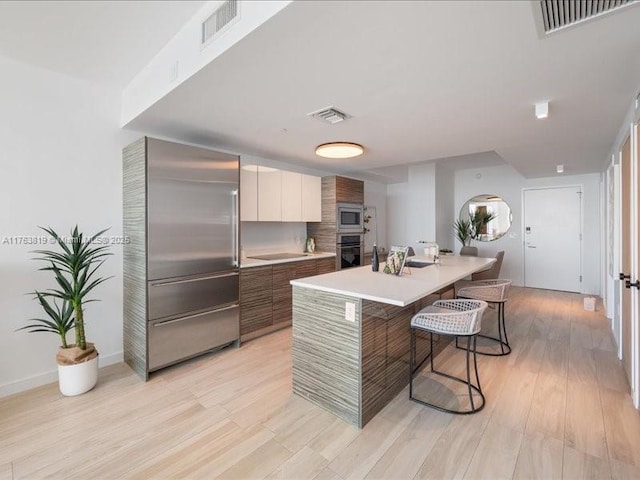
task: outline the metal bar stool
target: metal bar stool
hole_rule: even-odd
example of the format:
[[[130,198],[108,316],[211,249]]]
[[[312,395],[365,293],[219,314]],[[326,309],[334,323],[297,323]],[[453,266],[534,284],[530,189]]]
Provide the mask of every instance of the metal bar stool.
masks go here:
[[[487,306],[487,302],[476,300],[437,300],[434,304],[423,309],[412,317],[411,323],[410,374],[410,399],[417,402],[444,412],[459,414],[469,414],[477,412],[484,407],[485,399],[481,389],[477,366],[476,351],[476,335],[480,332],[482,315]],[[413,380],[416,372],[420,370],[426,359],[430,359],[431,372],[467,385],[470,404],[470,410],[453,410],[424,401],[413,396]],[[435,370],[433,355],[433,333],[437,334],[455,336],[456,340],[460,337],[467,337],[466,358],[466,380],[446,373]],[[426,358],[416,366],[416,330],[429,331],[430,351]],[[470,356],[473,352],[473,361],[476,381],[475,385],[471,382],[470,367]],[[474,392],[479,395],[481,402],[477,407],[474,400]]]
[[[504,311],[505,303],[507,300],[509,288],[512,282],[511,280],[502,279],[484,280],[466,282],[457,291],[457,298],[481,300],[498,306],[498,338],[481,334],[477,336],[498,342],[500,346],[500,352],[477,351],[477,353],[482,355],[497,356],[505,356],[512,352],[509,344],[506,329]],[[456,338],[456,347],[463,349],[458,344]]]

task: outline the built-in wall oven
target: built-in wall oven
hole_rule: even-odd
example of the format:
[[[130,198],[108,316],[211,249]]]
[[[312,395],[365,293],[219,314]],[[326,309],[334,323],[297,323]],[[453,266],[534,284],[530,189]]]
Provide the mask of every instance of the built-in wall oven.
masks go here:
[[[338,233],[347,233],[362,234],[364,229],[363,219],[364,221],[363,208],[363,204],[347,203],[337,203],[337,216],[336,225]]]
[[[337,234],[337,269],[343,269],[362,266],[364,262],[364,235],[360,233],[361,234]]]

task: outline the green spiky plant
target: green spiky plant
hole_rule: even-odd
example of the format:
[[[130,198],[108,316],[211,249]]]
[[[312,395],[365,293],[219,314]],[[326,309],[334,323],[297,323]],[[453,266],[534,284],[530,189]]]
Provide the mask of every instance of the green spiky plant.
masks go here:
[[[37,259],[49,263],[46,267],[39,268],[40,270],[53,272],[58,287],[42,293],[36,292],[38,298],[42,306],[49,315],[55,313],[61,320],[65,319],[69,309],[73,314],[73,326],[75,330],[75,346],[83,350],[87,349],[84,324],[83,305],[96,299],[87,299],[88,294],[97,286],[109,278],[94,277],[97,271],[110,255],[108,245],[94,245],[94,241],[109,229],[103,230],[86,239],[75,225],[68,243],[51,228],[39,227],[54,238],[60,251],[44,250],[36,250],[36,254],[40,255]],[[62,301],[62,307],[58,310],[54,310],[44,297],[51,297]],[[63,340],[63,348],[67,341]]]
[[[34,318],[28,321],[33,322],[16,330],[25,330],[31,333],[42,332],[48,332],[56,334],[60,336],[62,348],[68,348],[66,337],[68,332],[74,328],[73,308],[69,302],[63,300],[61,307],[55,299],[51,302],[47,299],[46,295],[39,291],[35,291],[36,298],[43,309],[50,319]]]
[[[490,222],[497,217],[494,213],[490,213],[485,211],[477,211],[470,215],[471,233],[471,239],[478,240],[483,231],[488,224]]]
[[[473,232],[471,221],[467,219],[457,219],[454,224],[454,228],[456,235],[457,239],[461,242],[463,246],[469,246],[472,238]]]

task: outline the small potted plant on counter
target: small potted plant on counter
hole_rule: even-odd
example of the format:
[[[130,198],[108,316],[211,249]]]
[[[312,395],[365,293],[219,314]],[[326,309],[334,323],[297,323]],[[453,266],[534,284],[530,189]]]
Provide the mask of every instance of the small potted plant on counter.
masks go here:
[[[87,298],[91,290],[108,279],[96,277],[96,272],[110,254],[107,245],[95,245],[94,243],[106,230],[101,231],[89,238],[85,238],[76,225],[69,239],[62,238],[52,228],[43,228],[55,241],[60,250],[39,250],[35,252],[41,256],[36,259],[47,262],[47,266],[40,268],[40,270],[53,272],[57,287],[46,291],[34,291],[35,297],[50,320],[42,319],[31,319],[29,324],[19,329],[31,332],[50,332],[60,336],[61,345],[56,356],[58,367],[60,392],[67,397],[81,394],[92,389],[97,382],[98,368],[98,353],[93,344],[86,341],[83,304],[93,301]],[[68,345],[66,335],[71,329],[75,329],[75,344]]]
[[[471,247],[470,244],[473,237],[473,229],[471,221],[467,219],[458,219],[454,224],[454,228],[456,235],[457,239],[462,243],[462,247],[460,251],[460,255],[477,256],[478,252],[477,247]]]

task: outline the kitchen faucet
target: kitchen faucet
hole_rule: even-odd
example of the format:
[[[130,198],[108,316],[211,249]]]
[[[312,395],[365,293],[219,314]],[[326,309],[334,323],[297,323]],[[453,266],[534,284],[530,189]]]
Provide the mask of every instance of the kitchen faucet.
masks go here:
[[[430,252],[432,248],[435,247],[435,253],[433,253],[433,263],[438,264],[440,263],[439,252],[440,251],[439,246],[436,242],[432,242],[424,241],[420,240],[422,241],[418,241],[418,243],[425,245],[425,255],[427,255],[427,248],[428,248]]]

